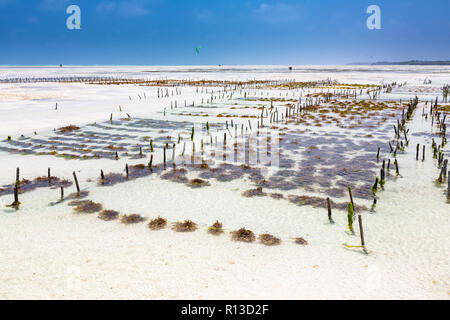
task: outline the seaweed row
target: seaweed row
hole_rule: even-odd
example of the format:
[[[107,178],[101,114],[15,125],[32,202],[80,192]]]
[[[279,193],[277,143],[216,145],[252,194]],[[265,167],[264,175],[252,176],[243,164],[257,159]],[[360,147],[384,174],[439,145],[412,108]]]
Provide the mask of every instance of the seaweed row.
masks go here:
[[[94,202],[90,200],[81,200],[77,199],[68,203],[69,206],[73,206],[74,212],[78,214],[89,214],[98,213],[98,218],[104,221],[109,221],[118,220],[123,224],[128,225],[142,223],[148,219],[138,214],[126,214],[120,215],[120,213],[114,210],[104,210],[102,204]],[[255,234],[250,230],[243,228],[230,232],[232,241],[237,241],[250,243],[256,240]],[[193,232],[198,229],[198,225],[194,222],[190,220],[186,220],[182,222],[175,222],[171,224],[171,230],[178,232]],[[169,224],[167,220],[159,216],[156,218],[149,221],[147,225],[149,229],[155,231],[165,229]],[[266,233],[259,235],[258,240],[263,244],[267,246],[281,245],[282,239]],[[206,229],[209,234],[217,236],[225,233],[222,222],[217,221]],[[295,238],[294,242],[301,245],[307,245],[308,243],[304,238],[300,237]]]

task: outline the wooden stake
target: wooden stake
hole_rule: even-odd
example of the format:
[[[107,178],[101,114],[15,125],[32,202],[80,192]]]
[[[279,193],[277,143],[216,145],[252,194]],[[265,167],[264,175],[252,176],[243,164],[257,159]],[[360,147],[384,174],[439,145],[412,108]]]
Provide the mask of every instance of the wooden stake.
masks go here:
[[[448,163],[448,159],[446,159],[447,160],[444,160],[443,164],[444,174],[444,178],[445,176],[447,171]]]
[[[175,169],[175,146],[177,145],[173,144],[172,160],[172,165]]]
[[[328,218],[330,223],[333,224],[334,222],[332,218],[332,216],[331,201],[329,197],[327,199],[328,214]]]
[[[18,205],[20,204],[18,196],[18,188],[17,183],[14,188],[14,198],[13,207],[14,205]]]
[[[152,170],[153,155],[152,153],[150,159],[150,160],[148,165],[150,170]]]
[[[444,180],[445,175],[447,171],[447,166],[448,160],[446,159],[443,163],[438,180],[439,183],[442,183]]]
[[[355,206],[353,200],[351,187],[349,185],[348,189],[351,202],[354,210],[355,210]]]
[[[448,184],[447,197],[450,197],[450,171],[448,171],[448,176],[447,174],[448,180]]]
[[[163,159],[164,165],[164,169],[166,169],[166,146],[164,146],[163,153]]]
[[[73,175],[75,182],[78,194],[80,193],[80,189],[77,177],[75,172],[73,172]]]
[[[368,254],[367,250],[365,246],[364,235],[363,227],[361,214],[358,214],[358,218],[359,226],[360,231],[361,245],[365,254]]]
[[[373,201],[372,209],[374,210],[377,204],[377,198],[375,197]]]

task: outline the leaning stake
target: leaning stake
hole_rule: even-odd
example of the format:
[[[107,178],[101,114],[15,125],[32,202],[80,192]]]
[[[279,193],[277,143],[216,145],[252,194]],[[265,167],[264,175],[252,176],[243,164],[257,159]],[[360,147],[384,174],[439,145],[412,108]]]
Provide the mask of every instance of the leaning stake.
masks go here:
[[[80,189],[77,177],[75,172],[73,172],[73,175],[75,182],[78,194],[80,193]]]
[[[152,170],[153,156],[153,154],[151,154],[150,160],[148,164],[149,169]]]
[[[363,252],[366,254],[368,254],[368,252],[365,246],[364,236],[362,220],[361,214],[359,212],[358,217],[359,225],[361,241],[361,247],[363,248]]]
[[[396,175],[399,176],[399,171],[398,162],[396,158],[394,162],[396,169]]]
[[[351,187],[349,185],[348,189],[350,198],[353,208],[355,208],[353,200]]]

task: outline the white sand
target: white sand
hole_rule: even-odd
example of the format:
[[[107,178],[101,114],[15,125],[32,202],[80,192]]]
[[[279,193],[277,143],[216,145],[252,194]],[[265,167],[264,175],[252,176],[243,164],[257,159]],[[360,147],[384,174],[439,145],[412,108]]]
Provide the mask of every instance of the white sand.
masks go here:
[[[50,165],[54,174],[69,178],[74,169],[78,169],[81,186],[90,191],[89,199],[124,213],[139,213],[148,218],[154,218],[160,215],[173,222],[190,218],[199,224],[199,231],[183,235],[170,230],[150,231],[144,224],[125,226],[116,221],[104,223],[94,215],[76,215],[66,204],[47,206],[59,197],[59,190],[40,189],[21,195],[22,208],[17,212],[4,207],[12,201],[11,196],[0,196],[0,299],[26,298],[37,299],[47,298],[70,299],[74,298],[205,299],[448,299],[450,291],[449,260],[449,205],[445,201],[445,188],[438,189],[433,182],[439,173],[428,151],[425,163],[415,161],[415,143],[430,143],[429,138],[412,136],[408,152],[398,156],[402,178],[389,181],[380,196],[376,214],[363,213],[367,247],[371,253],[366,256],[357,249],[343,249],[342,242],[359,245],[359,237],[346,234],[346,215],[340,211],[334,214],[335,226],[327,223],[326,210],[303,207],[266,197],[248,199],[241,196],[241,192],[252,187],[251,182],[238,180],[226,183],[215,183],[209,188],[193,189],[152,176],[109,187],[100,188],[86,179],[98,177],[101,168],[115,173],[123,169],[124,163],[106,160],[70,161],[48,156],[21,156],[0,152],[0,185],[13,182],[16,166],[20,166],[23,178],[44,175]],[[72,123],[77,125],[105,121],[120,105],[134,116],[162,118],[161,111],[175,98],[155,99],[156,88],[93,86],[77,84],[58,85],[54,84],[0,84],[0,92],[42,97],[35,101],[0,95],[0,119],[8,119],[0,129],[0,136],[30,134],[35,130],[44,135],[53,128]],[[374,71],[377,67],[367,67],[373,69],[368,73],[349,71],[336,73],[308,71],[308,78],[322,79],[328,76],[344,81],[378,83],[385,78],[396,80],[408,79],[411,85],[420,86],[425,76],[435,80],[432,89],[450,81],[450,68],[423,68],[409,67],[409,73],[396,73],[396,68],[390,66],[390,73]],[[216,237],[207,234],[205,229],[217,219],[223,222],[227,232],[242,227],[248,227],[258,234],[268,232],[281,237],[284,243],[277,247],[232,242],[228,234]],[[24,69],[5,68],[0,70],[0,78],[21,74],[38,75],[65,72],[69,74],[125,74],[126,70],[136,73],[151,67],[122,68]],[[247,71],[243,77],[240,73],[159,74],[151,77],[240,79],[265,78],[290,78],[290,74]],[[418,108],[416,119],[409,126],[412,132],[421,131],[425,127]],[[183,88],[183,96],[179,100],[201,100],[201,95],[193,93],[195,89]],[[144,91],[153,93],[153,100],[136,101],[136,95]],[[301,236],[310,242],[304,247],[294,244],[291,238]],[[412,97],[414,93],[393,92],[392,97]],[[422,93],[419,98],[431,100],[438,94]],[[53,110],[56,100],[60,104],[57,112]],[[129,103],[128,95],[133,95],[133,101]]]

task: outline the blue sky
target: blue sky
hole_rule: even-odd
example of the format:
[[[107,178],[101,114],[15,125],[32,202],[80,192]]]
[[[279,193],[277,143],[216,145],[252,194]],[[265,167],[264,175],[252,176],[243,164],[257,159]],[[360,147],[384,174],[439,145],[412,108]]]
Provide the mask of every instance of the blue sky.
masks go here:
[[[235,0],[127,0],[0,0],[0,65],[53,65],[61,63],[67,65],[201,65],[234,64],[280,64],[287,65],[310,64],[343,64],[354,62],[396,61],[413,59],[450,60],[450,0],[307,0],[257,1]],[[76,3],[81,9],[81,30],[67,30],[66,25],[66,7]],[[367,7],[373,4],[381,8],[382,30],[370,30],[366,28]],[[200,46],[200,55],[194,50]]]

